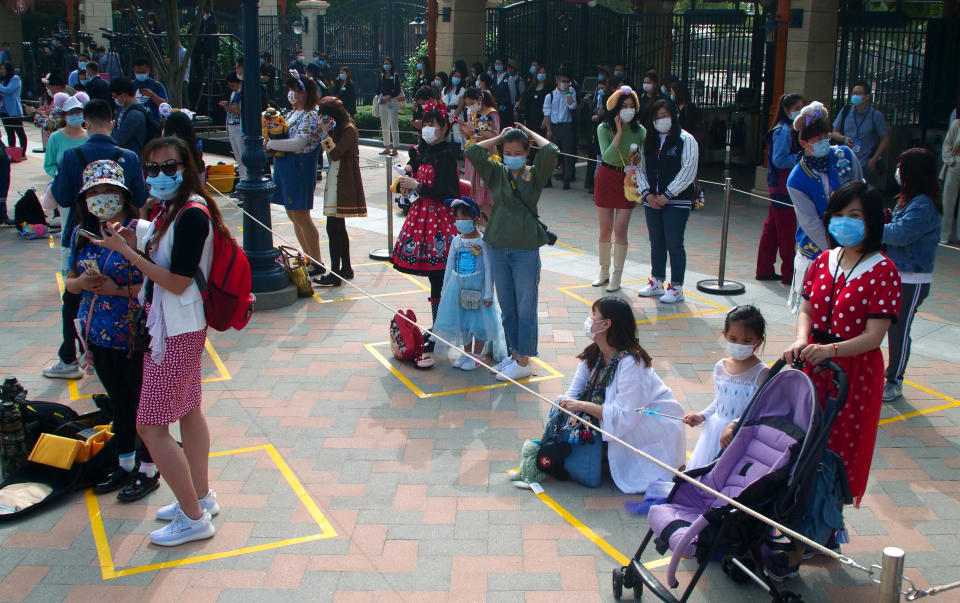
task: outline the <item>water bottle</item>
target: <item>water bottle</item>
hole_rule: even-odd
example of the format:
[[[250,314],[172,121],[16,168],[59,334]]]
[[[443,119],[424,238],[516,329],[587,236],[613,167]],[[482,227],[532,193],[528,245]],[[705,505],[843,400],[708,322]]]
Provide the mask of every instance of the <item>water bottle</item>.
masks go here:
[[[0,410],[0,466],[4,478],[8,478],[20,468],[27,460],[24,431],[19,409],[16,403],[9,401],[4,401]]]

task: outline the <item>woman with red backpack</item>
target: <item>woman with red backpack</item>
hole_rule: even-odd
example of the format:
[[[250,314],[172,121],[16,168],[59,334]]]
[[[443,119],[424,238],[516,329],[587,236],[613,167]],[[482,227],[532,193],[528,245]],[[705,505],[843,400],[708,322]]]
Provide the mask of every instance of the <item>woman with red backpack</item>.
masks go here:
[[[157,519],[171,522],[150,534],[151,542],[164,547],[212,537],[216,533],[210,517],[220,512],[215,493],[208,487],[209,430],[201,408],[201,355],[205,345],[207,325],[203,298],[196,277],[199,272],[209,282],[213,260],[215,236],[230,237],[216,204],[204,190],[190,148],[181,139],[166,137],[150,141],[143,150],[144,170],[151,195],[161,200],[162,210],[152,222],[140,220],[133,230],[106,223],[103,228],[104,239],[98,243],[120,253],[146,276],[144,300],[150,343],[143,364],[143,383],[137,418],[137,430],[178,501],[157,510]],[[179,421],[183,449],[169,433],[169,425]]]

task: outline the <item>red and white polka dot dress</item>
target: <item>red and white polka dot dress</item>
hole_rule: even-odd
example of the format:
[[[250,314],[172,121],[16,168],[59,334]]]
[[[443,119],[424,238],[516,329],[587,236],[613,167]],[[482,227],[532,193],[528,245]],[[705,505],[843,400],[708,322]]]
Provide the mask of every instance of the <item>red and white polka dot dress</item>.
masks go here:
[[[901,290],[899,273],[893,262],[880,252],[865,258],[847,275],[839,268],[838,261],[842,247],[821,254],[810,268],[804,284],[804,297],[810,300],[813,319],[811,343],[825,343],[831,335],[847,341],[862,334],[869,319],[896,319],[899,309]],[[836,359],[837,364],[846,372],[849,383],[849,392],[846,404],[834,421],[828,447],[840,456],[844,463],[855,505],[859,505],[865,491],[876,439],[885,377],[882,353],[879,348],[858,355]],[[831,388],[829,371],[815,373],[808,368],[808,372],[817,390],[819,402],[822,406]]]

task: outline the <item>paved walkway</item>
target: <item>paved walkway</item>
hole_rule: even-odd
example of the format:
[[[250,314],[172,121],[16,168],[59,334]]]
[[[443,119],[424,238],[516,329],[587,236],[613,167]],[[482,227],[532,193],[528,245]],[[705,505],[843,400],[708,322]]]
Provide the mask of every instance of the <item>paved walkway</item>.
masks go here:
[[[155,510],[172,499],[166,486],[140,503],[119,506],[111,497],[79,492],[25,521],[0,527],[0,600],[364,601],[610,601],[610,570],[633,554],[646,528],[645,518],[625,513],[622,502],[638,498],[621,494],[608,480],[596,490],[549,480],[541,497],[511,487],[503,471],[515,465],[521,440],[540,435],[548,408],[514,386],[496,387],[487,372],[461,373],[444,362],[426,373],[395,365],[386,344],[389,313],[346,286],[278,311],[259,313],[244,332],[211,333],[205,361],[204,407],[213,435],[211,477],[223,508],[214,539],[166,551],[148,544]],[[960,452],[960,371],[957,364],[960,250],[940,249],[933,291],[914,326],[915,341],[904,399],[884,407],[869,489],[860,509],[845,512],[852,538],[843,550],[864,565],[879,562],[879,550],[890,544],[906,549],[907,574],[920,584],[949,582],[960,577]],[[720,193],[708,188],[708,207],[692,216],[688,229],[689,301],[672,308],[636,297],[633,289],[648,272],[648,244],[640,213],[634,219],[624,295],[638,312],[641,342],[653,354],[655,367],[687,410],[700,410],[712,400],[712,367],[723,352],[720,331],[725,309],[738,303],[757,303],[771,324],[764,359],[772,360],[793,336],[793,318],[785,309],[783,288],[752,281],[755,246],[767,207],[742,196],[734,197],[727,276],[746,283],[747,294],[732,299],[695,294],[695,280],[715,276],[720,234]],[[0,373],[18,376],[36,400],[58,400],[87,411],[100,383],[88,377],[75,386],[41,377],[40,368],[53,361],[59,341],[58,251],[45,241],[22,241],[9,229],[1,231]],[[531,387],[551,398],[563,392],[585,343],[580,324],[599,291],[589,286],[595,270],[595,217],[591,197],[576,188],[571,191],[547,190],[541,205],[544,221],[560,235],[560,245],[543,248],[540,315],[540,362]],[[365,259],[368,251],[385,245],[384,168],[364,169],[370,217],[348,221],[358,284],[392,307],[412,307],[419,316],[430,316],[424,282]],[[814,560],[789,585],[810,601],[874,601],[877,592],[865,573]],[[756,587],[733,584],[714,563],[701,581],[693,601],[768,601]],[[12,193],[43,182],[39,155],[31,154],[28,162],[14,165]],[[276,210],[273,219],[280,235],[293,239],[290,223]],[[643,559],[662,572],[665,562],[651,549]],[[236,209],[224,209],[232,226],[241,224]],[[365,164],[377,163],[376,150],[364,150]],[[685,584],[692,566],[685,562],[681,582]],[[688,430],[689,449],[699,432]]]

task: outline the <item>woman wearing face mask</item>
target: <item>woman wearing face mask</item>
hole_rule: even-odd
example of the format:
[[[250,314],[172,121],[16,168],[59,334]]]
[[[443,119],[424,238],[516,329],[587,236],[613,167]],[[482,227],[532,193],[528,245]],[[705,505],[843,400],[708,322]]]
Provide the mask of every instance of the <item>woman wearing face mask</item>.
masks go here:
[[[356,86],[352,79],[351,72],[347,67],[342,67],[339,72],[334,86],[337,98],[343,103],[343,107],[352,118],[355,117],[357,96]]]
[[[316,84],[308,78],[302,77],[292,69],[286,80],[291,111],[286,115],[289,131],[289,139],[273,139],[266,141],[266,149],[276,151],[283,151],[283,155],[274,157],[273,180],[276,187],[271,202],[283,206],[293,225],[299,243],[305,254],[319,262],[321,258],[318,230],[310,215],[310,211],[313,207],[322,132],[317,107],[319,100]],[[325,273],[324,267],[311,262],[308,272],[311,277]]]
[[[624,298],[608,296],[594,302],[591,313],[584,322],[584,333],[591,342],[577,357],[580,361],[573,379],[566,393],[556,401],[560,407],[593,423],[630,445],[651,455],[670,466],[679,467],[684,461],[684,427],[678,420],[634,411],[655,407],[665,414],[679,416],[684,411],[670,390],[653,370],[651,356],[638,342],[635,316],[628,302]],[[594,439],[603,441],[611,476],[617,487],[625,493],[646,493],[646,497],[665,496],[669,492],[671,475],[667,470],[637,456],[635,452],[594,432]],[[507,472],[514,480],[525,476]],[[552,416],[561,411],[555,408],[550,411]]]
[[[399,78],[396,76],[392,59],[386,58],[383,63],[383,71],[379,79],[374,102],[379,103],[379,108],[384,149],[379,155],[397,155],[399,146],[398,113],[399,107],[397,99],[402,95],[402,91]]]
[[[51,178],[55,177],[61,160],[65,152],[84,143],[89,138],[84,128],[83,107],[89,99],[85,93],[80,92],[64,101],[61,110],[66,124],[51,135],[46,144],[43,166],[45,171]]]
[[[680,124],[681,128],[691,133],[699,142],[700,122],[700,109],[692,102],[689,90],[685,84],[678,79],[669,84],[668,93],[669,100],[674,103],[677,109],[678,120]]]
[[[23,152],[22,158],[27,160],[27,141],[26,132],[22,123],[24,113],[21,98],[22,83],[21,78],[17,75],[13,64],[9,61],[0,65],[0,118],[6,131],[8,147],[15,147],[18,139]]]
[[[146,303],[150,345],[143,362],[143,383],[137,415],[137,430],[175,496],[177,501],[157,510],[157,519],[171,523],[150,533],[151,542],[161,546],[172,546],[212,537],[216,531],[210,517],[219,513],[219,506],[208,482],[209,430],[201,408],[201,360],[207,329],[203,300],[195,278],[198,272],[208,278],[212,261],[214,232],[227,238],[231,235],[215,203],[204,189],[187,144],[177,138],[168,137],[151,140],[143,150],[144,170],[152,191],[165,199],[164,209],[153,221],[139,220],[133,230],[111,222],[103,226],[104,239],[97,244],[119,253],[144,274],[146,281],[142,300]],[[182,448],[169,432],[169,425],[179,421]]]
[[[661,303],[676,303],[684,300],[682,287],[685,275],[686,255],[684,244],[685,229],[696,192],[695,182],[698,164],[698,144],[690,133],[680,128],[673,104],[663,98],[653,103],[648,130],[651,134],[644,141],[638,171],[638,187],[642,198],[651,247],[651,276],[646,286],[638,292],[641,297],[658,297]],[[666,263],[668,254],[670,259],[671,275],[670,281],[666,282]]]
[[[143,353],[132,352],[133,317],[140,308],[138,297],[144,276],[128,259],[116,251],[95,245],[79,233],[80,227],[95,234],[100,232],[102,223],[109,221],[128,227],[138,214],[130,200],[131,195],[124,183],[123,169],[114,161],[100,160],[90,163],[83,171],[83,185],[79,193],[76,208],[78,225],[73,232],[70,265],[65,282],[66,291],[81,295],[78,318],[86,351],[92,355],[93,367],[111,400],[114,410],[113,430],[118,442],[119,464],[106,479],[94,486],[94,492],[100,494],[120,490],[117,499],[122,502],[130,502],[140,499],[159,487],[159,477],[148,452],[140,458],[140,472],[136,471],[136,418],[141,392]]]
[[[467,118],[458,124],[460,132],[465,140],[467,148],[476,143],[493,139],[499,134],[501,125],[499,114],[496,107],[496,101],[490,92],[471,88],[466,91],[464,99]],[[475,201],[485,215],[490,216],[493,199],[487,186],[471,162],[467,162],[464,169],[465,178],[470,181]]]
[[[898,159],[895,178],[901,189],[890,221],[884,226],[883,239],[886,253],[895,264],[900,272],[903,296],[897,319],[888,331],[889,358],[883,395],[883,402],[890,402],[902,396],[902,382],[910,353],[911,343],[910,331],[914,317],[919,307],[929,294],[933,277],[934,262],[940,233],[943,210],[934,156],[925,148],[913,148],[903,152]]]
[[[896,321],[901,303],[900,275],[893,261],[880,251],[884,230],[884,223],[881,194],[857,181],[845,184],[832,193],[822,221],[828,232],[827,250],[818,255],[803,279],[803,300],[797,322],[797,340],[784,351],[783,359],[789,363],[802,359],[816,389],[821,407],[832,390],[830,371],[817,371],[818,365],[826,360],[833,360],[844,370],[851,387],[846,405],[833,423],[828,446],[843,460],[855,506],[859,506],[866,487],[878,427],[884,383],[884,360],[879,348],[892,322]]]
[[[366,217],[365,197],[359,163],[359,136],[356,126],[339,100],[328,96],[320,100],[319,109],[321,115],[320,127],[325,137],[329,137],[335,145],[326,151],[330,164],[324,190],[324,214],[327,218],[326,228],[329,244],[331,270],[316,282],[323,286],[340,286],[342,278],[352,279],[354,275],[351,265],[348,236],[345,225],[345,217]]]
[[[523,118],[521,123],[533,131],[543,136],[547,133],[543,126],[544,118],[543,109],[545,97],[551,93],[552,88],[547,84],[550,80],[548,72],[545,66],[538,64],[531,85],[525,91],[521,100],[522,114]],[[530,155],[530,161],[534,161],[538,148],[533,148]],[[549,179],[545,187],[551,187],[552,183]]]
[[[557,164],[559,149],[553,144],[523,125],[517,124],[515,129],[509,128],[498,136],[467,147],[466,158],[489,188],[494,202],[488,225],[484,232],[484,241],[488,244],[494,281],[502,313],[503,326],[510,355],[497,365],[497,379],[503,381],[508,377],[517,380],[531,376],[530,356],[537,356],[538,335],[537,300],[541,266],[539,248],[548,242],[548,233],[537,218],[537,205],[544,187]],[[540,149],[531,167],[526,165],[531,139]],[[497,144],[502,144],[502,162],[491,162],[490,154],[496,152]]]
[[[458,120],[464,119],[464,96],[467,89],[463,82],[464,72],[457,68],[451,71],[449,82],[441,91],[441,101],[448,109],[448,118],[452,122],[454,118]],[[451,138],[453,142],[457,143],[462,151],[465,142],[458,128],[452,128]]]
[[[450,241],[457,233],[453,211],[443,202],[460,197],[460,185],[458,168],[459,146],[446,141],[451,127],[447,118],[447,107],[440,104],[427,104],[423,116],[422,142],[416,147],[411,147],[409,163],[403,168],[408,175],[400,179],[399,185],[405,192],[416,191],[420,196],[412,203],[397,238],[391,258],[395,268],[401,272],[428,277],[430,284],[430,298],[432,316],[435,321],[440,302],[445,268]],[[428,339],[424,350],[429,353],[433,351],[435,342]],[[432,359],[425,359],[417,365],[425,368],[432,365]]]
[[[793,265],[796,229],[796,218],[787,189],[787,179],[799,159],[800,148],[796,133],[792,126],[794,120],[799,114],[805,102],[800,94],[786,94],[781,97],[775,124],[764,137],[768,150],[768,164],[767,173],[768,191],[771,201],[761,235],[757,254],[756,279],[761,281],[778,280],[785,286],[789,286],[793,277]],[[778,250],[781,262],[781,274],[776,274],[775,263]]]
[[[597,76],[597,84],[593,99],[590,101],[591,121],[595,126],[602,122],[607,113],[606,104],[614,88],[609,85],[609,80],[601,69]],[[589,156],[597,160],[587,162],[586,173],[584,180],[584,189],[588,192],[593,193],[595,189],[595,183],[596,173],[602,160],[596,126],[592,130]]]
[[[796,313],[801,305],[803,289],[803,278],[818,255],[827,248],[828,236],[822,217],[831,193],[847,182],[860,182],[863,178],[861,167],[852,150],[844,146],[831,147],[830,142],[831,129],[828,112],[821,102],[815,101],[801,109],[800,113],[793,121],[793,127],[798,133],[798,142],[803,152],[802,156],[787,178],[787,192],[792,202],[798,225],[796,234],[797,250],[795,254],[791,291],[787,305]]]
[[[416,77],[413,83],[412,91],[417,91],[424,87],[431,88],[433,81],[433,75],[430,69],[429,59],[425,56],[421,57],[418,57],[416,65]]]
[[[630,218],[636,203],[626,199],[624,192],[624,167],[639,164],[639,149],[645,145],[646,129],[640,125],[638,111],[639,101],[635,92],[628,85],[616,90],[606,101],[606,115],[603,122],[597,128],[598,143],[602,161],[597,171],[594,198],[599,222],[598,253],[600,268],[598,277],[592,284],[597,287],[607,284],[606,291],[613,292],[619,290],[628,247],[628,234]],[[611,234],[616,238],[613,247],[613,271],[610,273],[611,255]]]
[[[657,101],[665,98],[660,92],[660,84],[658,76],[655,72],[647,72],[642,79],[642,92],[640,98],[641,109],[640,110],[642,123],[647,124],[653,117],[653,106]]]

